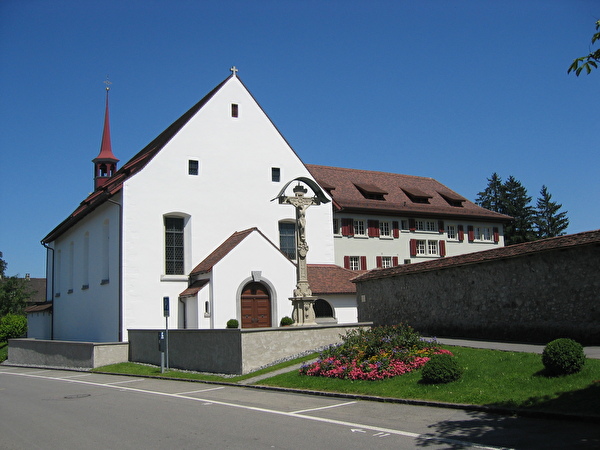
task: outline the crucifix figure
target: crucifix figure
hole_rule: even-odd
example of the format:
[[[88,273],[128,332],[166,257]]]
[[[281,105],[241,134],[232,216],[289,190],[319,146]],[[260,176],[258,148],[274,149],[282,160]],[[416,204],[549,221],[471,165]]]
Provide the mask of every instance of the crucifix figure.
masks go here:
[[[297,283],[293,293],[291,300],[293,304],[293,317],[295,326],[312,325],[316,325],[313,305],[316,298],[312,296],[312,292],[309,285],[306,257],[309,249],[306,237],[306,211],[310,206],[330,202],[320,188],[313,180],[302,177],[292,181],[298,181],[307,184],[315,193],[315,197],[304,197],[308,190],[299,183],[293,188],[294,196],[285,196],[285,190],[291,182],[287,184],[281,191],[278,197],[281,204],[290,204],[296,208],[296,223],[297,231],[296,235],[297,271]]]

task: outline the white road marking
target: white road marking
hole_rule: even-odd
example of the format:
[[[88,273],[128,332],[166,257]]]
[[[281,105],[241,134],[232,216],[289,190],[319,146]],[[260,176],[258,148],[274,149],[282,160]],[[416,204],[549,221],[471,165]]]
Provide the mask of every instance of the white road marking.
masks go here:
[[[413,438],[419,438],[427,441],[447,443],[454,445],[458,445],[485,450],[510,450],[506,447],[484,446],[470,442],[453,439],[432,437],[406,431],[392,429],[332,419],[311,416],[239,404],[205,399],[177,394],[172,394],[156,391],[118,386],[113,385],[117,383],[101,383],[70,379],[65,379],[24,373],[0,372],[5,374],[22,376],[71,383],[75,383],[122,390],[160,396],[177,398],[213,404],[266,413],[337,425],[341,425],[354,429],[358,428],[374,431],[378,434],[385,433]]]
[[[104,383],[103,385],[110,386],[108,387],[115,385],[128,383],[137,382],[141,382],[145,380],[143,379],[130,379],[132,380],[117,381],[119,382]],[[103,383],[97,383],[89,382],[89,384],[94,384],[92,385],[101,384]],[[74,381],[79,381],[77,380],[71,380]],[[70,380],[65,380],[68,381],[72,381]]]
[[[291,412],[291,414],[299,414],[307,412],[320,410],[333,408],[354,404],[358,402],[354,401],[351,401],[353,402],[348,402],[337,404],[321,407],[302,410],[296,411]]]
[[[68,376],[58,377],[56,378],[67,379],[81,377],[85,377],[93,375],[89,373],[85,373],[85,374],[72,375]]]
[[[224,389],[223,385],[222,387],[219,387],[206,389],[191,391],[176,393],[176,395],[182,395],[191,394],[195,393],[212,391],[217,390]]]

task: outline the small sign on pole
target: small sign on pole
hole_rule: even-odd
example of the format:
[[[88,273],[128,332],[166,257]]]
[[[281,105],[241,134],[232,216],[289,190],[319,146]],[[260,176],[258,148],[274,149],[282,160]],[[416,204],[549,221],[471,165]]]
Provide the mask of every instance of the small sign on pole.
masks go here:
[[[169,300],[170,300],[168,296],[163,296],[163,312],[165,319],[165,354],[166,370],[169,371],[169,349],[168,328],[168,320],[170,311],[169,310]]]
[[[163,309],[164,317],[169,317],[170,313],[169,308],[169,298],[170,297],[166,296],[164,297],[163,298]]]
[[[165,332],[163,331],[159,331],[158,334],[158,347],[159,351],[161,354],[161,373],[164,373],[165,353],[166,346],[165,339]]]

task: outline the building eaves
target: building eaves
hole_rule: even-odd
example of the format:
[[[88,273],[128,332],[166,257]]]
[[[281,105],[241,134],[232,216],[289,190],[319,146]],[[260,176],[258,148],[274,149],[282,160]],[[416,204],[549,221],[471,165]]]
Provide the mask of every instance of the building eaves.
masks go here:
[[[86,198],[69,216],[42,239],[42,243],[48,243],[53,241],[78,222],[121,190],[125,181],[145,167],[183,127],[222,87],[234,75],[230,75],[180,117],[145,147],[135,155],[116,172],[105,184],[97,189]]]
[[[308,264],[307,267],[309,285],[313,295],[352,294],[356,294],[356,286],[351,280],[357,276],[366,272],[362,271],[354,271],[331,264]]]
[[[517,257],[535,254],[554,250],[574,248],[589,245],[600,245],[600,230],[591,231],[556,237],[477,252],[416,263],[401,265],[389,268],[372,270],[355,278],[353,282],[361,282],[401,275],[440,270],[456,267],[497,261]]]

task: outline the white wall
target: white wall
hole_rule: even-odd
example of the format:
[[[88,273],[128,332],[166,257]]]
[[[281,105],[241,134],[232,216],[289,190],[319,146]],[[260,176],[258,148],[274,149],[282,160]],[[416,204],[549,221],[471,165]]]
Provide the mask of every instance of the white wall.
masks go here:
[[[186,274],[235,231],[257,227],[277,246],[279,241],[278,221],[295,218],[295,209],[289,205],[282,205],[272,200],[287,181],[300,176],[312,178],[304,166],[237,78],[231,78],[180,131],[143,170],[125,182],[124,191],[124,259],[124,295],[125,301],[124,328],[149,328],[163,326],[161,301],[164,295],[169,295],[174,302],[187,285],[186,277],[164,277],[164,240],[163,215],[176,213],[189,216],[186,228],[189,250],[184,261]],[[333,239],[331,233],[332,213],[330,204],[310,207],[307,214],[307,237],[310,248],[308,259],[310,263],[334,263]],[[199,176],[188,175],[188,159],[199,160]],[[281,169],[281,182],[271,181],[271,166]],[[239,104],[239,118],[230,117],[230,103]],[[172,308],[170,326],[178,326],[177,308]],[[213,280],[213,288],[218,286],[218,280]]]
[[[105,203],[96,210],[93,215],[85,217],[50,245],[54,250],[54,286],[55,294],[53,300],[54,330],[54,339],[106,342],[118,341],[119,302],[119,207],[111,203]],[[89,243],[86,263],[84,259],[86,238]],[[106,231],[108,231],[108,246],[106,246]],[[71,247],[74,259],[71,263]]]

